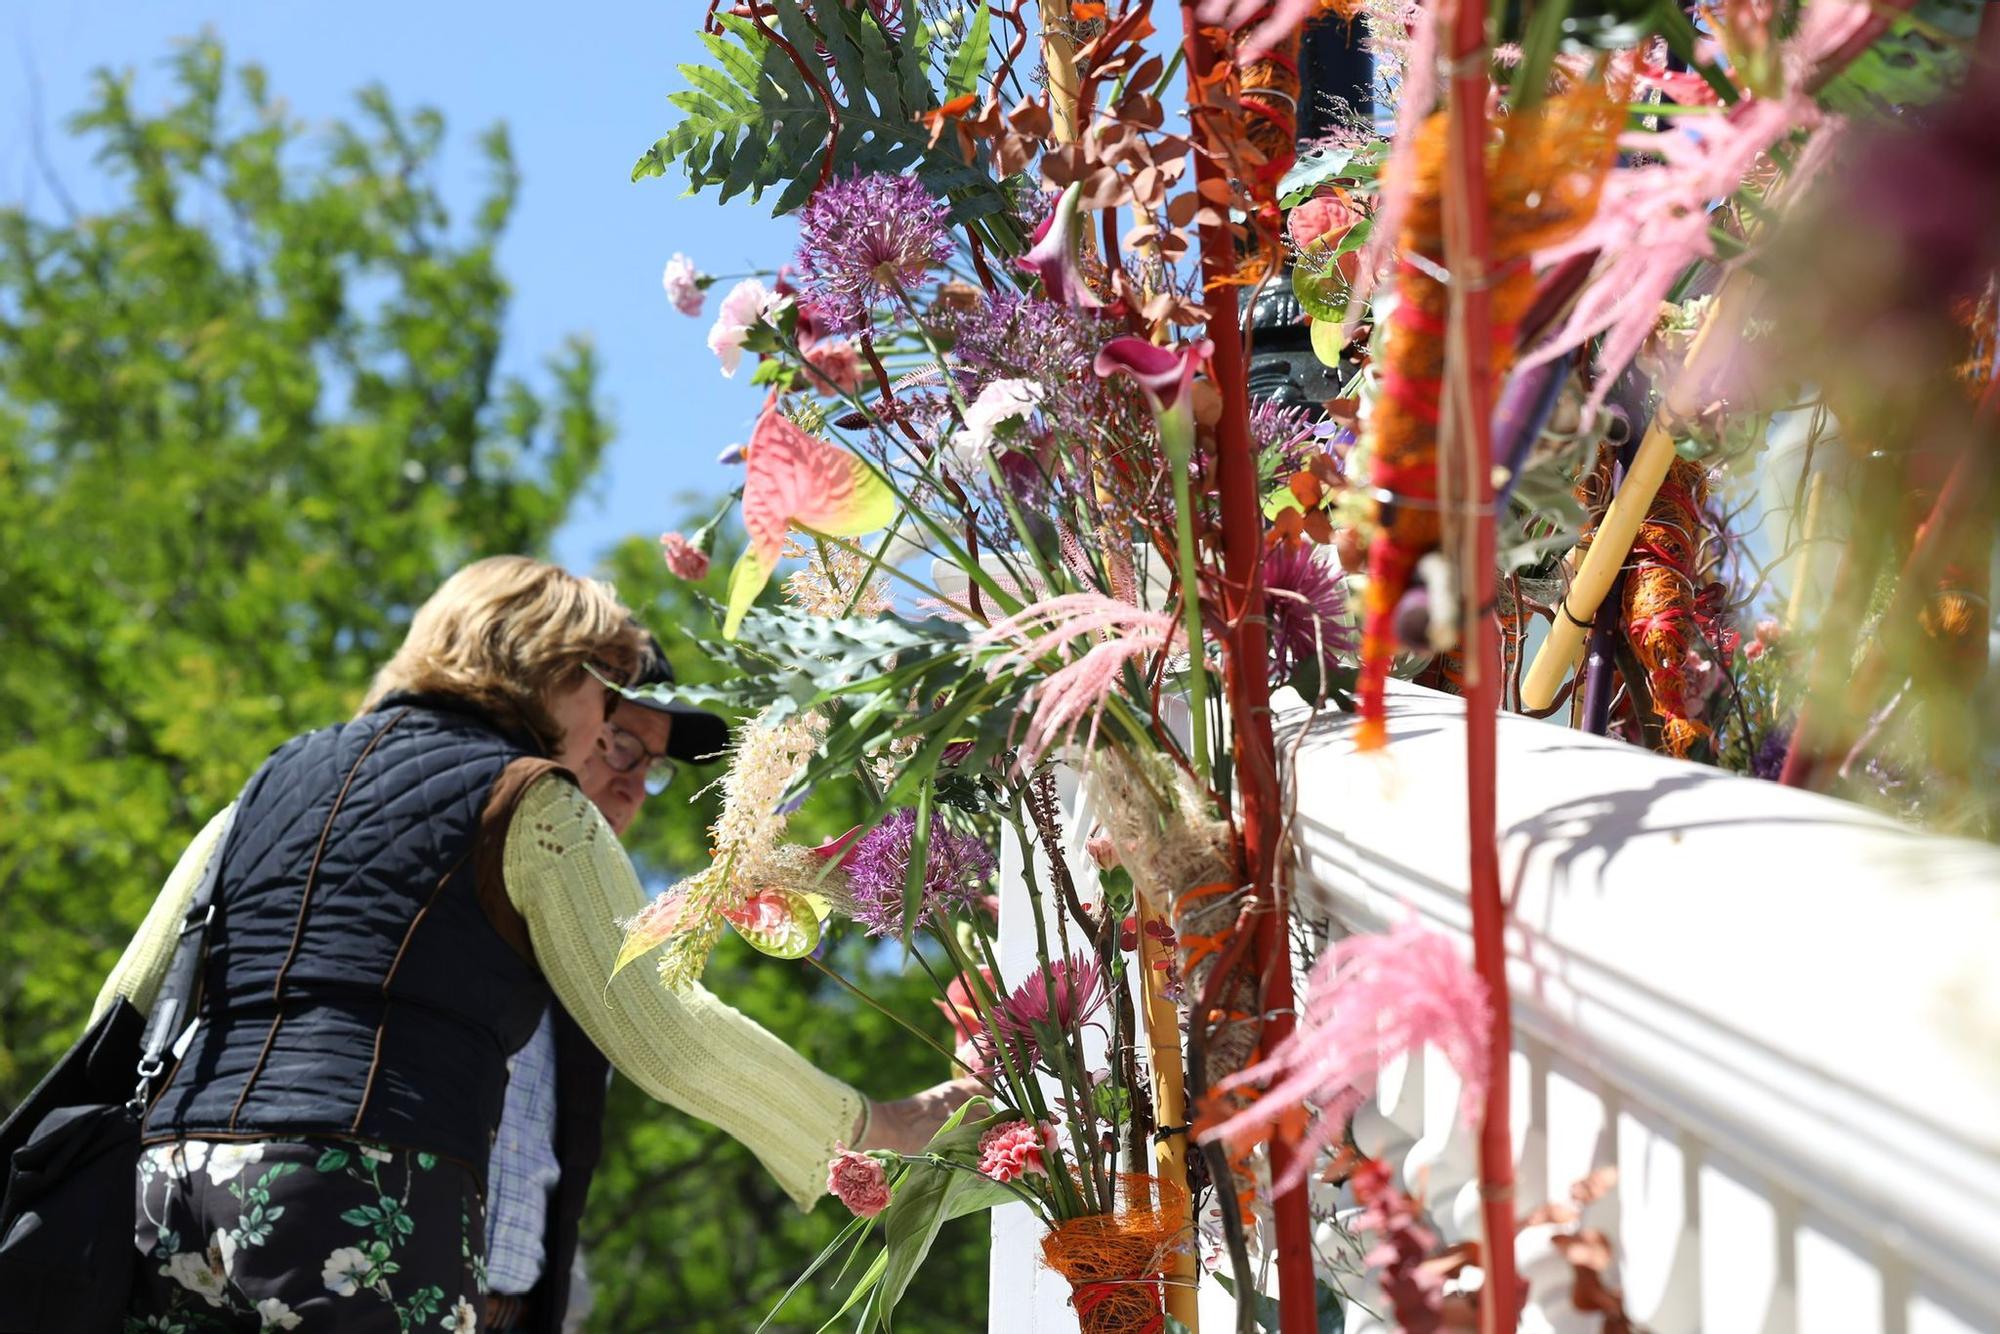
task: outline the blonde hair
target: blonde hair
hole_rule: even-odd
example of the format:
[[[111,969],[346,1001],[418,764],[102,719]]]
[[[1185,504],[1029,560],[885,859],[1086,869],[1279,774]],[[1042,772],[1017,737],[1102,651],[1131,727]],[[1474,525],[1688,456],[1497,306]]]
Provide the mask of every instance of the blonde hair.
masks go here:
[[[377,673],[360,710],[364,714],[397,690],[447,695],[471,704],[505,729],[529,732],[552,754],[562,745],[561,730],[547,708],[550,694],[570,684],[587,665],[626,682],[646,651],[644,633],[608,583],[580,578],[555,565],[518,555],[481,559],[458,570],[418,610],[398,651]]]

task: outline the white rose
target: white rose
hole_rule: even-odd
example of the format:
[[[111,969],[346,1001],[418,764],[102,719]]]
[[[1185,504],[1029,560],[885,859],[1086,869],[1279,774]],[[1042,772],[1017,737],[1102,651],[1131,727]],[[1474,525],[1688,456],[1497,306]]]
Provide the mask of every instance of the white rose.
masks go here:
[[[322,1281],[327,1290],[339,1296],[352,1296],[362,1289],[373,1266],[365,1253],[356,1247],[342,1247],[333,1251],[322,1266]]]
[[[212,1307],[222,1306],[226,1279],[224,1274],[206,1252],[183,1252],[172,1256],[160,1272],[186,1289],[199,1295]]]
[[[216,1143],[207,1155],[207,1171],[212,1183],[220,1187],[235,1178],[245,1167],[262,1160],[264,1149],[263,1144],[254,1142],[245,1144],[227,1143]]]
[[[276,1298],[266,1298],[257,1302],[255,1308],[263,1330],[289,1330],[297,1328],[302,1322],[302,1317],[291,1311],[287,1304]]]

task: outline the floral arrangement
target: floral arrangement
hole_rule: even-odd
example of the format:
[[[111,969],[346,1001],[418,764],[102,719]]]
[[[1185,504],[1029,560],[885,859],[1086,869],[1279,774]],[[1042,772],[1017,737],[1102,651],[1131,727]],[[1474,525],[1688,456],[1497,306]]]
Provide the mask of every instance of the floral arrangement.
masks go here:
[[[1086,1329],[1191,1327],[1194,1286],[1220,1267],[1248,1297],[1260,1234],[1274,1238],[1277,1319],[1303,1330],[1339,1266],[1314,1262],[1307,1185],[1334,1164],[1380,1244],[1370,1262],[1398,1309],[1430,1309],[1418,1206],[1344,1153],[1344,1120],[1388,1055],[1434,1043],[1461,1069],[1468,1119],[1504,1147],[1506,1010],[1491,818],[1493,712],[1573,710],[1574,725],[1765,776],[1824,783],[1870,757],[1887,694],[1927,710],[1941,748],[1976,679],[1991,529],[1969,515],[1991,440],[1994,233],[1875,205],[1870,297],[1923,335],[1924,374],[1961,386],[1914,417],[1946,451],[1910,468],[1908,513],[1875,514],[1807,654],[1799,607],[1760,620],[1774,558],[1736,500],[1766,454],[1773,421],[1836,416],[1897,450],[1913,428],[1847,382],[1814,387],[1793,313],[1824,288],[1782,262],[1820,243],[1875,135],[1915,137],[1953,181],[1994,98],[1968,83],[1969,13],[1946,2],[1593,6],[1573,0],[1499,12],[1409,0],[1187,0],[1160,34],[1166,6],[974,0],[753,0],[709,11],[676,126],[638,161],[636,178],[680,170],[693,190],[762,198],[798,221],[797,253],[774,271],[731,279],[708,339],[720,371],[763,394],[736,497],[700,532],[662,539],[669,568],[700,581],[732,513],[746,533],[709,646],[737,675],[679,696],[750,715],[723,785],[710,862],[631,921],[619,968],[653,953],[664,986],[690,984],[723,931],[811,967],[825,931],[861,930],[931,973],[957,1049],[910,1025],[985,1087],[921,1156],[840,1153],[828,1187],[856,1216],[840,1245],[885,1248],[855,1288],[865,1326],[886,1323],[943,1219],[1012,1199],[1039,1214]],[[1394,671],[1467,696],[1476,968],[1415,927],[1327,948],[1296,1007],[1270,696],[1358,711],[1359,746],[1394,745],[1384,683]],[[1365,18],[1387,120],[1348,115],[1300,146],[1300,28]],[[1286,286],[1340,392],[1305,407],[1250,402],[1244,312]],[[816,849],[786,842],[786,813],[827,785],[858,785],[873,814],[846,837]],[[1001,855],[1025,884],[1037,962],[1020,976],[1001,969],[991,888]],[[676,254],[662,279],[675,308],[699,316],[715,279]],[[1512,1236],[1508,1163],[1487,1158],[1488,1236]],[[1844,680],[1878,581],[1888,637]],[[1506,1312],[1521,1296],[1503,1247],[1478,1298]],[[1952,819],[1972,821],[1977,757],[1958,750]],[[1914,239],[1946,234],[1956,267],[1919,270]],[[1899,530],[1910,553],[1899,578],[1886,567]]]

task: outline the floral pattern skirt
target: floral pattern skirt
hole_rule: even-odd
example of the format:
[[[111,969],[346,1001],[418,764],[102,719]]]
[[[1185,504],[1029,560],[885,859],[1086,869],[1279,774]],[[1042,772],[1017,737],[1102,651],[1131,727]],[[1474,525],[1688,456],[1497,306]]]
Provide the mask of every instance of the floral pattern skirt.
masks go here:
[[[189,1139],[148,1147],[138,1169],[136,1245],[143,1259],[125,1334],[277,1331],[405,1334],[422,1329],[475,1334],[484,1305],[483,1210],[477,1183],[465,1167],[432,1155],[331,1139],[230,1142]]]

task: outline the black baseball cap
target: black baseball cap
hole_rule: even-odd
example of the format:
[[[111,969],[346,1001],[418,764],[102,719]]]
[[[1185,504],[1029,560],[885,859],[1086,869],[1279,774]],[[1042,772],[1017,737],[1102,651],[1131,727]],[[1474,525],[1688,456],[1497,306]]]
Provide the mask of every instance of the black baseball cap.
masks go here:
[[[693,763],[712,763],[721,759],[729,744],[729,726],[720,716],[693,705],[657,695],[633,695],[628,691],[673,686],[676,679],[660,640],[649,632],[647,636],[648,650],[627,690],[625,699],[634,705],[665,714],[674,719],[665,754],[677,760]]]

